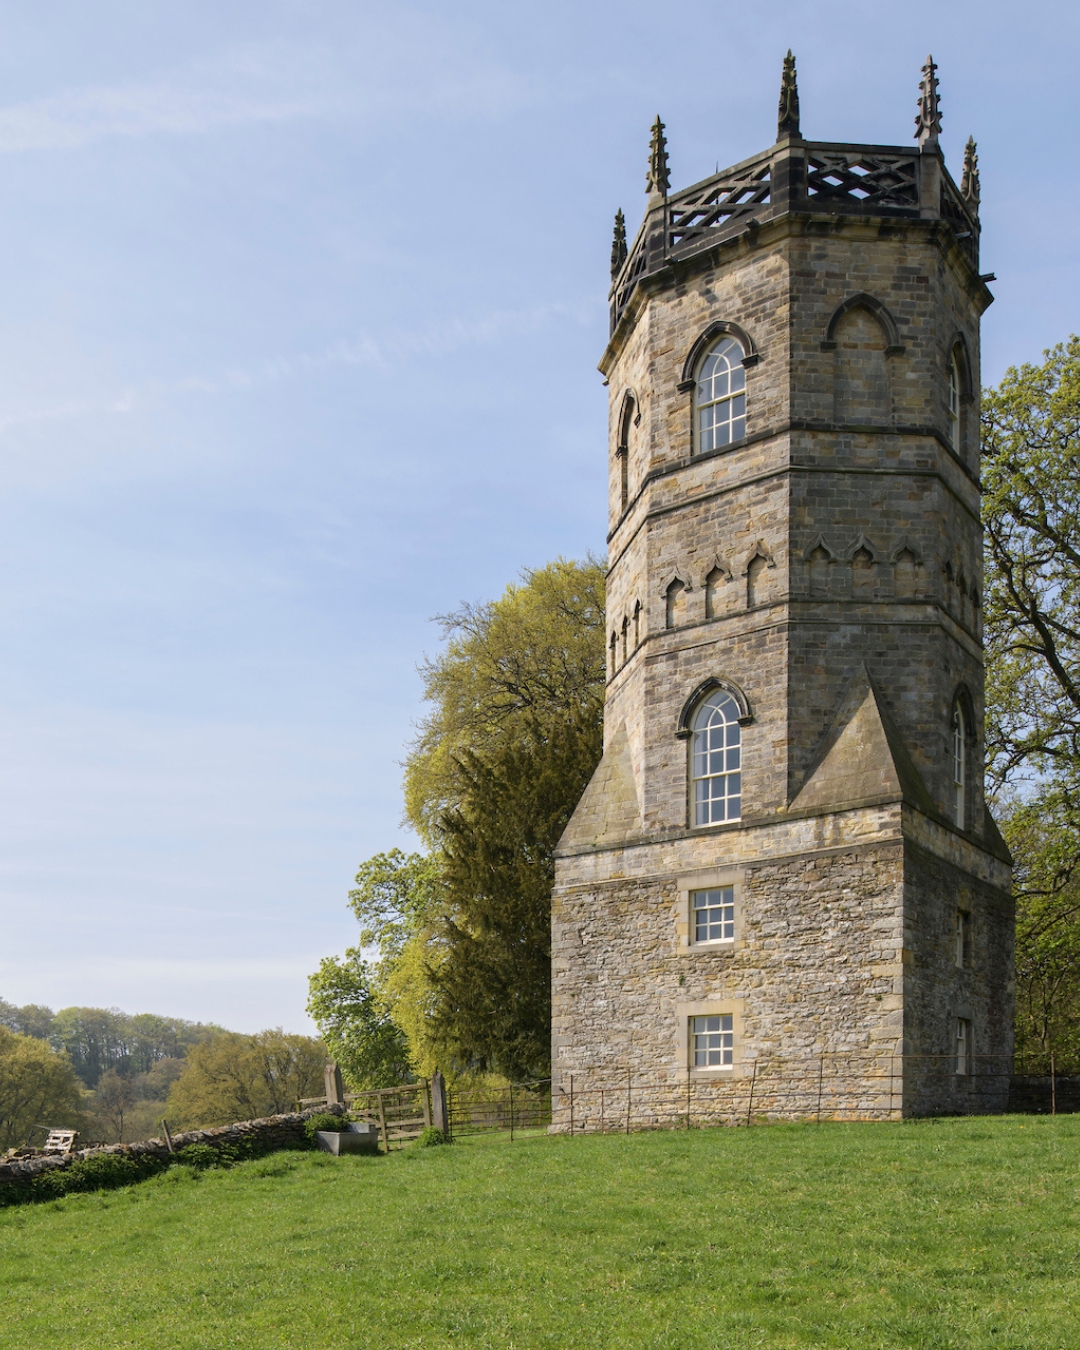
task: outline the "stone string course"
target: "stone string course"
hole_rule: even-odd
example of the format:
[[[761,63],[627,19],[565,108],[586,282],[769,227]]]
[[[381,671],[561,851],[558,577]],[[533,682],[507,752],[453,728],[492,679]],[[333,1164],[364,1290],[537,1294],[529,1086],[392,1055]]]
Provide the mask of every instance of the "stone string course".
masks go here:
[[[203,1129],[182,1132],[172,1136],[175,1152],[188,1145],[199,1144],[221,1151],[240,1144],[265,1152],[309,1146],[304,1127],[313,1114],[341,1113],[342,1108],[330,1106],[298,1113],[290,1113]],[[109,1155],[139,1159],[148,1157],[168,1161],[172,1155],[164,1139],[153,1138],[145,1141],[81,1149],[64,1156],[48,1155],[0,1163],[0,1183],[29,1186],[36,1177],[48,1172],[65,1170],[76,1162]]]

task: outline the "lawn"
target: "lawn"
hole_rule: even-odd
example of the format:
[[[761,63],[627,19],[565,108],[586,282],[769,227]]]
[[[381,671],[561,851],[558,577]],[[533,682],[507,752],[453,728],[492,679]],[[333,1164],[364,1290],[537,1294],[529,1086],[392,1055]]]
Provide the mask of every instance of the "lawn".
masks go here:
[[[894,1124],[822,1124],[566,1138],[487,1138],[373,1159],[287,1153],[199,1176],[181,1168],[127,1190],[68,1197],[57,1202],[0,1211],[0,1344],[5,1349],[285,1350],[463,1347],[685,1350],[942,1347],[1075,1350],[1080,1344],[1080,1117],[1003,1117]]]

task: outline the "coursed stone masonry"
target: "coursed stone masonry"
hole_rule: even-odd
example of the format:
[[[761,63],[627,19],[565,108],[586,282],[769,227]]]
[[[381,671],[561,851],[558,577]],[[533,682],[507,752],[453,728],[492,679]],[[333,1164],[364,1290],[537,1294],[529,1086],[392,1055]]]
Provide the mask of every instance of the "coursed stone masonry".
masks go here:
[[[671,196],[653,191],[641,230],[613,274],[611,340],[600,365],[610,389],[609,669],[604,758],[560,844],[553,907],[555,1129],[566,1127],[566,1084],[622,1074],[691,1079],[688,1020],[711,1009],[735,1019],[734,1082],[768,1062],[803,1063],[847,1054],[836,1108],[876,1116],[971,1108],[974,1076],[981,1110],[1005,1102],[1011,1065],[1012,917],[1008,855],[982,797],[983,691],[978,460],[979,317],[992,298],[978,267],[978,195],[950,180],[934,135],[912,148],[805,142],[788,119],[773,150]],[[743,699],[741,820],[700,828],[692,818],[687,701],[713,680]],[[746,435],[719,450],[699,454],[694,431],[697,360],[724,333],[739,339],[746,373]],[[738,934],[732,945],[697,949],[687,941],[689,893],[722,880],[735,886]],[[964,710],[966,779],[963,817],[956,819],[952,726],[956,706]],[[777,1108],[775,1114],[806,1114],[810,1090]],[[958,964],[958,914],[970,937]],[[957,1034],[970,1038],[958,1074]]]

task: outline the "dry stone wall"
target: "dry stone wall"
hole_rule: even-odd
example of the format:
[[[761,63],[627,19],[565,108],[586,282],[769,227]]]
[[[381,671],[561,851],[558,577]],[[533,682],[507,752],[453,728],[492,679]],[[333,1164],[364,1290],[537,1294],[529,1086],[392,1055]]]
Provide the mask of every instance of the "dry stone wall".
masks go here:
[[[344,1108],[331,1106],[299,1113],[290,1113],[203,1129],[186,1131],[172,1135],[173,1151],[164,1139],[157,1138],[128,1144],[117,1144],[78,1150],[64,1156],[46,1155],[0,1163],[0,1195],[6,1187],[31,1187],[36,1179],[44,1174],[65,1171],[74,1164],[99,1158],[116,1157],[136,1160],[156,1160],[166,1164],[173,1160],[173,1153],[189,1145],[202,1145],[216,1151],[250,1156],[284,1149],[309,1147],[304,1125],[315,1114],[327,1111],[340,1115]]]

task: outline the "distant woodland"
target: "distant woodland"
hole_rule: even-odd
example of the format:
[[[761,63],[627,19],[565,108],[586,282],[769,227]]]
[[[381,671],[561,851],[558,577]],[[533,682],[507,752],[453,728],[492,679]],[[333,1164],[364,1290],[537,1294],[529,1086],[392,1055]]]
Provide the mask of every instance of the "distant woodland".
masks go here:
[[[215,1025],[149,1014],[127,1014],[117,1009],[74,1007],[55,1012],[40,1004],[17,1006],[0,998],[0,1150],[39,1142],[50,1127],[78,1127],[85,1141],[122,1142],[159,1135],[163,1116],[175,1129],[216,1124],[294,1109],[297,1098],[321,1091],[326,1050],[319,1040],[271,1030],[245,1036]]]

